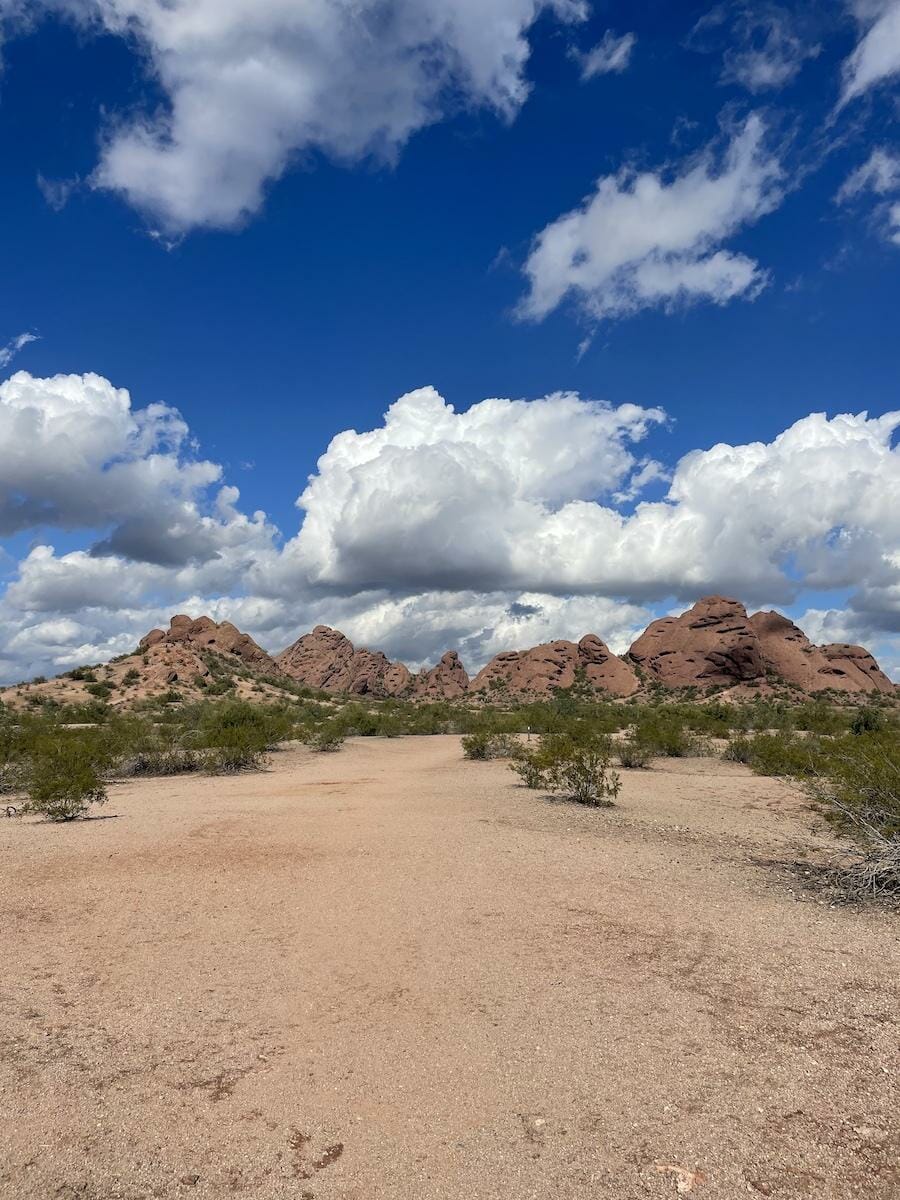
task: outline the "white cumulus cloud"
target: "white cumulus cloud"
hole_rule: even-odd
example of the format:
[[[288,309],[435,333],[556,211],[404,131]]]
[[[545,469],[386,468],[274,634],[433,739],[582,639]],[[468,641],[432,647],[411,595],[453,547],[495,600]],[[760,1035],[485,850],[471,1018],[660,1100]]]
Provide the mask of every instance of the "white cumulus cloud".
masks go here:
[[[723,242],[773,209],[780,201],[782,172],[777,158],[766,149],[763,121],[753,114],[733,137],[720,163],[710,147],[676,171],[640,172],[625,169],[599,179],[595,191],[576,208],[552,222],[537,235],[524,268],[530,287],[518,310],[523,317],[540,320],[570,297],[594,320],[621,317],[649,307],[667,307],[704,300],[722,304],[737,297],[753,297],[765,283],[766,274],[752,258],[723,248]]]
[[[167,101],[166,107],[121,119],[108,129],[93,184],[119,192],[169,236],[200,226],[228,228],[259,210],[266,186],[298,158],[320,153],[347,164],[369,155],[391,161],[413,133],[463,107],[485,107],[509,120],[525,100],[529,28],[542,13],[551,12],[566,22],[586,16],[585,0],[388,0],[37,0],[31,6],[8,5],[8,26],[48,11],[66,15],[85,27],[128,38],[138,46]]]
[[[261,513],[249,519],[237,511],[238,490],[223,486],[204,511],[207,490],[221,479],[221,468],[212,462],[195,459],[186,453],[188,426],[174,409],[158,402],[143,409],[132,409],[130,394],[96,374],[63,375],[42,379],[20,370],[0,385],[0,536],[45,526],[96,531],[98,536],[92,547],[93,555],[116,555],[166,566],[212,559],[226,546],[260,531],[265,524]]]
[[[317,622],[340,626],[354,639],[419,665],[452,645],[473,670],[495,651],[593,631],[621,650],[650,616],[649,606],[690,600],[714,590],[736,595],[748,604],[793,604],[797,598],[841,590],[850,596],[844,625],[864,641],[900,633],[900,413],[805,416],[768,441],[697,448],[669,466],[647,455],[647,441],[666,438],[664,412],[628,404],[613,406],[561,392],[535,401],[488,399],[458,413],[432,387],[401,396],[375,429],[341,432],[331,442],[301,495],[302,525],[285,544],[263,514],[243,515],[236,491],[222,484],[219,468],[178,455],[188,436],[182,419],[165,406],[133,411],[127,394],[95,375],[42,381],[20,376],[2,417],[4,445],[21,438],[39,465],[28,473],[20,455],[4,501],[9,529],[22,529],[22,486],[42,524],[84,529],[84,546],[60,552],[44,541],[11,565],[0,599],[0,677],[15,679],[121,653],[175,610],[230,619],[276,651]],[[151,502],[163,514],[153,536],[124,548],[109,531],[122,529]],[[172,553],[161,553],[175,513],[188,531],[207,530],[214,552],[188,555],[176,535]],[[102,477],[118,466],[136,471],[129,488],[103,490]],[[669,480],[662,499],[641,500],[642,488]],[[69,472],[60,490],[52,474],[60,464]]]

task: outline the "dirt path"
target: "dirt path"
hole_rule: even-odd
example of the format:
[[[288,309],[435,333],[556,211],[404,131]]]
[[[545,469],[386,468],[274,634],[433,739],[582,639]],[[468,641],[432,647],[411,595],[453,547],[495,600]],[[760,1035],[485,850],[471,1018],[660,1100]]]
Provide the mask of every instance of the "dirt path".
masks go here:
[[[809,839],[810,819],[782,784],[709,759],[629,773],[616,811],[594,812],[546,801],[520,788],[503,763],[463,763],[455,737],[355,741],[335,756],[283,751],[264,776],[134,783],[114,788],[107,819],[58,828],[32,821],[0,821],[0,1089],[0,1197],[93,1200],[206,1197],[445,1200],[696,1197],[891,1198],[900,1195],[898,1032],[900,1021],[900,919],[795,900],[784,877],[758,863]]]

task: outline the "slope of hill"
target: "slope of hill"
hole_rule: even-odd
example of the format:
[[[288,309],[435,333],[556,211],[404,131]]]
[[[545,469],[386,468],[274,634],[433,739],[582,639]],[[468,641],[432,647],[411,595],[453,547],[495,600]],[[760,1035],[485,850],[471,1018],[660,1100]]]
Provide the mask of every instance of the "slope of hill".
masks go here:
[[[51,680],[16,686],[0,692],[0,700],[15,707],[44,698],[66,704],[82,704],[99,698],[117,707],[126,707],[140,700],[166,695],[189,700],[222,693],[233,685],[236,695],[248,698],[279,694],[260,681],[262,677],[280,675],[279,669],[272,658],[250,637],[228,622],[217,624],[206,616],[195,620],[185,615],[172,616],[168,630],[153,629],[143,638],[134,653],[94,667],[82,667]]]

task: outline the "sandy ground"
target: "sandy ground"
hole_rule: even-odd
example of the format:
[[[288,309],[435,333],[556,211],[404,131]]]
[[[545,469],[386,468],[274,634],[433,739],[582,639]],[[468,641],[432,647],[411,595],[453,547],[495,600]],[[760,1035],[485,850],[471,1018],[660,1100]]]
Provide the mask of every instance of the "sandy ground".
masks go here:
[[[788,878],[761,860],[789,857],[810,840],[811,819],[785,785],[712,760],[686,760],[628,774],[618,808],[600,812],[552,802],[520,788],[504,763],[464,763],[455,737],[354,741],[336,756],[282,751],[264,775],[135,783],[114,787],[106,818],[63,827],[0,817],[0,1196],[99,1200],[182,1197],[462,1200],[591,1197],[900,1197],[900,1002],[900,918],[843,910],[793,894]]]

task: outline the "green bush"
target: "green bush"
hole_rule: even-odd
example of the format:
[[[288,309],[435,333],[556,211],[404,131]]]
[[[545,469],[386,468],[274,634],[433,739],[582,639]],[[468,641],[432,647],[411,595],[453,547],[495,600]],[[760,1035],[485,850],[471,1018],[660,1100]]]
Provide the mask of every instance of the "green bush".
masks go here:
[[[308,732],[305,738],[305,742],[312,750],[322,753],[337,752],[341,747],[345,739],[343,731],[335,725],[329,724],[317,728]]]
[[[652,756],[669,757],[684,757],[692,754],[694,743],[677,713],[667,711],[662,708],[644,713],[638,720],[633,735],[635,740],[648,750]]]
[[[101,683],[95,682],[87,684],[86,691],[95,698],[102,701],[106,701],[112,693],[112,688],[107,683]]]
[[[752,760],[753,746],[753,740],[743,735],[738,735],[730,738],[722,753],[722,759],[749,765]]]
[[[866,707],[858,709],[850,723],[850,732],[857,736],[868,733],[880,732],[886,725],[885,715],[878,709],[873,707]]]
[[[25,775],[25,786],[27,797],[26,811],[39,813],[54,821],[69,821],[86,816],[92,804],[102,805],[108,798],[101,773],[109,766],[109,755],[98,741],[71,733],[62,733],[54,737],[43,736],[34,742]]]
[[[757,733],[750,742],[750,766],[756,774],[772,776],[805,777],[812,771],[815,761],[822,757],[823,748],[819,739],[813,737],[799,738],[789,733]]]
[[[806,784],[808,792],[830,820],[854,838],[859,846],[858,853],[849,856],[837,873],[837,879],[844,890],[857,897],[889,898],[900,901],[900,742],[895,731],[887,730],[852,735],[837,742]]]
[[[549,791],[579,803],[595,807],[611,807],[620,792],[620,776],[611,768],[612,752],[610,738],[601,735],[577,738],[564,734],[544,735],[535,749],[525,748],[510,765],[527,786]]]
[[[628,735],[616,744],[616,750],[621,766],[625,768],[638,769],[643,769],[649,766],[653,756],[652,750],[649,746],[632,735]]]
[[[232,774],[245,771],[262,769],[267,760],[266,752],[256,744],[252,738],[243,733],[237,733],[227,742],[208,749],[199,757],[199,761],[205,771],[210,774]]]
[[[519,750],[519,743],[512,736],[502,733],[493,733],[486,731],[479,731],[474,733],[463,736],[461,742],[464,757],[473,760],[487,760],[515,756]]]

